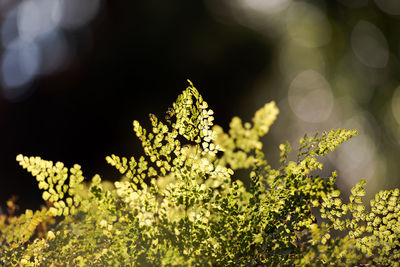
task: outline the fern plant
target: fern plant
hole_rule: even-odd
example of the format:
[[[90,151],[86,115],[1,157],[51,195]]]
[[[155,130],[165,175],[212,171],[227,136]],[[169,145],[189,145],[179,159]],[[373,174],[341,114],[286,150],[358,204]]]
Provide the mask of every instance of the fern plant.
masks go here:
[[[19,216],[0,216],[0,262],[7,266],[245,266],[272,266],[283,265],[310,266],[342,266],[368,264],[392,266],[399,266],[400,211],[399,189],[379,192],[368,209],[363,203],[364,180],[354,186],[348,201],[341,199],[335,184],[336,172],[327,178],[314,175],[324,167],[319,159],[356,134],[355,130],[334,130],[310,137],[306,136],[300,140],[296,162],[287,160],[292,147],[288,143],[280,145],[281,164],[277,170],[266,163],[259,138],[266,134],[279,112],[274,102],[270,102],[256,112],[251,123],[244,123],[237,117],[232,119],[228,132],[213,124],[213,112],[190,81],[188,86],[167,112],[165,120],[150,115],[151,129],[145,130],[138,121],[133,121],[133,128],[144,149],[144,156],[127,158],[114,155],[106,157],[107,161],[121,173],[122,178],[113,184],[96,175],[87,182],[78,164],[68,169],[63,163],[44,160],[38,157],[17,156],[18,163],[35,177],[47,205],[37,211],[27,210]],[[235,170],[246,169],[250,174],[250,184],[247,188],[240,178],[235,176]],[[9,209],[13,211],[14,201],[8,202]],[[319,212],[318,218],[313,214]]]

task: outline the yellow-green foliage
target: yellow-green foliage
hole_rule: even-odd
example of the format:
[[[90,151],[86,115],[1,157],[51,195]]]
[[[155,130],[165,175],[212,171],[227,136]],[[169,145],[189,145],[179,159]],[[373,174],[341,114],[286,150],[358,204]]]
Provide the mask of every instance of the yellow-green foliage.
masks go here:
[[[244,123],[238,118],[233,118],[228,132],[213,124],[213,112],[191,83],[167,112],[164,121],[150,114],[151,130],[145,130],[138,121],[133,121],[133,128],[144,149],[144,156],[127,158],[114,155],[106,157],[107,162],[120,171],[122,178],[113,184],[104,181],[97,175],[89,181],[85,180],[78,164],[69,169],[59,162],[54,163],[35,157],[18,156],[16,160],[36,178],[47,206],[36,212],[29,210],[19,216],[2,216],[0,222],[0,261],[7,266],[138,266],[142,265],[161,266],[183,265],[194,266],[260,266],[294,265],[303,266],[343,266],[365,264],[399,266],[400,214],[399,189],[379,192],[371,203],[370,209],[363,205],[364,180],[351,190],[349,201],[343,201],[335,185],[336,171],[328,178],[315,175],[323,166],[319,159],[356,134],[356,131],[339,129],[300,139],[296,161],[287,161],[291,148],[289,143],[280,145],[281,166],[276,170],[266,163],[259,138],[266,134],[279,113],[274,102],[268,103],[255,113],[252,123]],[[235,177],[234,170],[247,169],[251,177]],[[240,178],[251,180],[247,188]],[[319,210],[320,219],[312,213]]]

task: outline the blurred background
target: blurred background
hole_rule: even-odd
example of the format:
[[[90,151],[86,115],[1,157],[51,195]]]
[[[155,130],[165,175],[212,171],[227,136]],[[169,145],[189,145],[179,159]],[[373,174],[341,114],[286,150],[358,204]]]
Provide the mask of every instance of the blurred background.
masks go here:
[[[134,118],[149,126],[147,114],[151,112],[161,117],[180,92],[187,86],[186,78],[192,80],[216,114],[216,122],[227,129],[232,116],[239,116],[248,122],[256,110],[271,100],[275,100],[281,112],[270,133],[264,139],[266,157],[273,167],[278,168],[279,144],[289,140],[294,146],[303,135],[334,128],[358,129],[359,135],[323,160],[326,168],[322,174],[326,176],[336,168],[339,174],[338,184],[341,189],[349,188],[362,178],[367,179],[367,190],[370,195],[381,189],[398,187],[400,180],[400,75],[400,2],[396,0],[325,0],[305,1],[283,0],[124,1],[120,0],[0,0],[0,206],[4,209],[6,200],[13,195],[19,195],[19,204],[25,208],[38,208],[42,201],[35,180],[15,162],[18,153],[66,163],[69,167],[76,163],[81,165],[88,180],[98,172],[105,179],[114,180],[119,177],[118,172],[104,161],[105,156],[113,153],[123,156],[137,155],[141,153],[139,141],[134,136],[131,123]]]

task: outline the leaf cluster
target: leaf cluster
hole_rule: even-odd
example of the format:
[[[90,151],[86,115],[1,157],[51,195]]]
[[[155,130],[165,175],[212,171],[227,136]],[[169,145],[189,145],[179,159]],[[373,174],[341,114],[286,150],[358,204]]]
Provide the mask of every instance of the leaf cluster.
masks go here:
[[[340,129],[302,138],[299,144],[296,162],[287,160],[292,148],[289,143],[280,145],[281,164],[278,169],[272,168],[265,159],[260,138],[268,133],[279,112],[274,102],[270,102],[256,112],[251,123],[234,117],[227,132],[213,123],[213,112],[191,82],[168,111],[164,120],[150,114],[151,130],[145,130],[138,121],[133,121],[133,129],[142,144],[144,155],[137,158],[112,155],[105,159],[121,173],[121,179],[113,184],[96,175],[90,180],[85,178],[78,164],[69,169],[59,162],[55,163],[36,157],[17,156],[17,162],[36,178],[47,206],[38,211],[27,210],[21,216],[2,215],[0,219],[0,261],[6,266],[143,266],[147,265],[162,266],[274,266],[279,265],[322,266],[329,265],[342,266],[368,264],[394,266],[399,265],[400,212],[399,189],[378,192],[369,209],[363,203],[365,181],[355,185],[347,202],[342,199],[335,183],[337,176],[336,171],[329,177],[314,175],[324,167],[319,159],[356,134],[356,131]],[[235,172],[248,169],[249,177],[236,177]],[[250,185],[246,188],[242,179],[250,179]]]

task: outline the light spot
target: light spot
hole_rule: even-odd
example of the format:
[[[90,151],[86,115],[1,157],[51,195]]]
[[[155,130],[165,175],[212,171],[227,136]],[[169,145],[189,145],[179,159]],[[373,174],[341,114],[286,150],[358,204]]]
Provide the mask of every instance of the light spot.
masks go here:
[[[29,41],[46,34],[54,30],[58,26],[58,22],[60,19],[60,2],[56,0],[29,0],[21,3],[18,9],[17,22],[20,38],[24,39]]]
[[[6,98],[10,100],[13,100],[21,96],[27,90],[23,88],[17,89],[17,87],[21,87],[29,83],[34,78],[38,71],[40,66],[40,51],[35,43],[18,40],[11,45],[6,49],[1,62],[1,74],[3,86],[3,93]]]
[[[13,2],[11,6],[10,0],[0,0],[0,7],[5,6],[7,10],[0,10],[5,15],[1,25],[1,35],[0,37],[4,50],[2,51],[0,75],[2,86],[2,93],[5,98],[11,101],[16,101],[25,97],[27,91],[33,87],[29,84],[39,75],[45,75],[50,74],[64,66],[73,55],[70,48],[77,39],[84,35],[89,37],[82,40],[90,44],[90,35],[90,31],[84,28],[85,31],[78,37],[71,34],[68,40],[65,37],[65,33],[64,29],[71,30],[76,30],[86,26],[94,17],[99,11],[101,0],[28,0]]]
[[[330,86],[324,77],[316,71],[308,70],[297,75],[295,79],[291,83],[288,94],[288,99],[290,107],[297,117],[304,121],[312,123],[319,123],[328,119],[333,108],[334,101]]]
[[[17,13],[16,9],[14,9],[9,12],[3,21],[1,31],[1,38],[3,47],[6,47],[16,40],[18,37],[17,15]]]
[[[399,92],[395,92],[392,99],[392,103],[391,105],[386,106],[385,111],[384,120],[385,129],[389,134],[387,136],[392,144],[400,145],[400,125],[398,119],[399,113],[396,113],[400,110],[398,110],[399,100],[397,99],[393,99],[395,97],[399,97],[398,95],[396,96],[394,95],[399,93]],[[396,91],[400,90],[396,89]]]
[[[306,47],[311,48],[320,47],[327,44],[331,39],[331,26],[326,16],[323,12],[313,5],[302,2],[296,2],[291,4],[287,12],[286,20],[286,24],[289,35],[297,44]]]
[[[323,56],[320,51],[315,49],[298,46],[291,43],[282,46],[279,57],[279,64],[281,72],[288,78],[292,79],[300,72],[304,70],[311,69],[324,73],[325,69],[325,61]]]
[[[98,11],[100,7],[100,0],[60,0],[61,8],[62,11],[61,24],[62,27],[68,29],[76,29],[86,25],[88,23],[94,18]]]
[[[360,177],[372,178],[370,174],[373,174],[375,170],[376,147],[374,141],[368,135],[364,134],[359,134],[359,135],[345,143],[345,144],[339,147],[336,153],[336,162],[339,173],[345,174],[347,178],[344,182],[347,186],[351,186],[355,183],[359,181]]]
[[[386,66],[388,62],[389,57],[388,44],[386,39],[383,33],[374,25],[366,21],[362,20],[354,27],[351,37],[351,46],[354,53],[358,59],[364,64],[370,67],[378,68],[382,68]]]
[[[66,39],[61,31],[54,31],[42,37],[37,42],[40,47],[41,53],[41,61],[40,74],[49,74],[59,69],[64,65],[68,58],[70,54],[69,46]]]
[[[379,155],[378,157],[379,146],[376,141],[380,139],[380,129],[374,117],[369,113],[356,107],[351,108],[346,104],[341,102],[337,105],[349,111],[345,113],[351,116],[341,122],[339,128],[350,129],[355,129],[358,131],[358,135],[352,138],[344,144],[338,147],[337,151],[331,155],[330,159],[334,158],[334,163],[337,167],[339,172],[346,179],[341,179],[340,183],[344,183],[347,187],[352,186],[362,178],[373,179],[377,170]]]
[[[400,1],[398,0],[375,0],[376,5],[383,11],[391,15],[400,15]]]
[[[375,70],[368,67],[363,64],[355,57],[353,53],[349,52],[341,58],[337,60],[336,66],[334,74],[332,78],[332,86],[337,94],[337,95],[348,96],[360,103],[367,104],[371,99],[373,95],[373,91],[376,86],[379,86],[379,81]]]
[[[398,124],[400,125],[400,86],[398,87],[397,87],[393,94],[392,98],[391,109],[392,107],[392,112],[393,116]]]
[[[15,1],[13,0],[0,0],[0,14],[5,15],[7,14],[14,4]]]
[[[266,14],[271,14],[278,13],[285,9],[290,4],[291,0],[267,0],[269,1],[261,0],[239,0],[238,3],[242,8],[250,9],[250,10]]]

